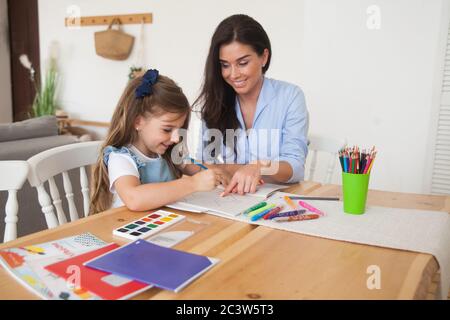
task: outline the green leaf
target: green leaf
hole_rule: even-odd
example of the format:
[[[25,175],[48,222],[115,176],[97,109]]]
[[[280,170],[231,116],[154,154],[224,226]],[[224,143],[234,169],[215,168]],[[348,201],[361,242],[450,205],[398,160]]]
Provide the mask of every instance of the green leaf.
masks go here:
[[[49,69],[46,73],[44,87],[40,88],[36,85],[36,95],[32,106],[33,112],[35,117],[39,117],[45,115],[54,115],[56,111],[56,100],[57,78],[57,72],[53,63]]]

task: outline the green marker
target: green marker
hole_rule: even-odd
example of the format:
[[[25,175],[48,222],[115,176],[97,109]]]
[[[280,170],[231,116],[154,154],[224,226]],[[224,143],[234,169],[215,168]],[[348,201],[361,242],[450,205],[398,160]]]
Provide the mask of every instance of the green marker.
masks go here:
[[[251,207],[243,212],[243,214],[247,214],[251,212],[267,205],[267,203],[265,202],[261,202],[256,205]]]
[[[248,215],[250,218],[262,212],[275,207],[275,204],[269,204],[271,205],[267,205],[251,212]]]

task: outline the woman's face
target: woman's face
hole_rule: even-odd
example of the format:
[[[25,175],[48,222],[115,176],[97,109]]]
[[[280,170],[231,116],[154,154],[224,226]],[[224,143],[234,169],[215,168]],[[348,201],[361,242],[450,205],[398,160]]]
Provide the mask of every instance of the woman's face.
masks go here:
[[[260,57],[251,46],[243,44],[234,40],[232,43],[221,46],[219,52],[219,61],[221,65],[221,72],[224,79],[235,91],[239,95],[247,95],[252,93],[260,88],[259,85],[262,80],[262,68],[267,62],[269,53],[267,48]]]

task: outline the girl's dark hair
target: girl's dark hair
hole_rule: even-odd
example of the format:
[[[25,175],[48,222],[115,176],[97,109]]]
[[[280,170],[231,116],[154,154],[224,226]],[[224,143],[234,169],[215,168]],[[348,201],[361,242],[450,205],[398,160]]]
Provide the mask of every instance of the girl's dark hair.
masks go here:
[[[109,189],[109,182],[107,168],[103,160],[103,151],[106,146],[121,147],[133,143],[137,138],[137,133],[135,129],[135,121],[138,116],[148,117],[153,115],[157,116],[165,112],[176,113],[187,116],[182,128],[187,129],[191,110],[189,103],[181,88],[171,79],[160,74],[156,83],[152,85],[152,94],[141,98],[136,98],[136,89],[142,84],[142,76],[139,76],[129,82],[122,95],[114,112],[106,139],[105,139],[98,159],[93,171],[91,203],[90,213],[97,213],[109,209],[112,201],[112,195]],[[174,164],[171,158],[172,149],[176,145],[171,145],[162,156],[167,162],[171,170],[177,178],[181,176],[181,174]]]
[[[263,74],[268,70],[271,58],[271,45],[267,34],[261,25],[255,20],[247,15],[237,14],[227,18],[220,23],[213,34],[209,51],[204,70],[204,79],[200,95],[194,102],[194,106],[201,105],[201,115],[208,128],[213,129],[219,129],[222,134],[224,144],[226,140],[225,133],[225,129],[238,129],[240,126],[235,110],[235,104],[236,94],[233,88],[224,81],[221,72],[221,68],[219,60],[219,52],[222,45],[230,44],[234,41],[251,46],[256,53],[261,56],[267,48],[269,52],[267,63],[262,69]]]

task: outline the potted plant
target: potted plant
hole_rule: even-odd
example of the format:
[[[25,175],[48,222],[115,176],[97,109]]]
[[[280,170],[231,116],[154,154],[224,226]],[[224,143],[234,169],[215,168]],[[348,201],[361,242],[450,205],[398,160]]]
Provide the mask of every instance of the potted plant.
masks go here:
[[[36,117],[47,115],[55,115],[56,111],[56,93],[58,78],[55,59],[50,59],[49,67],[45,75],[44,84],[42,87],[39,83],[35,78],[35,71],[33,67],[26,54],[22,54],[19,58],[22,65],[29,70],[30,74],[30,79],[35,87],[36,93],[34,100],[32,105],[31,116]]]

